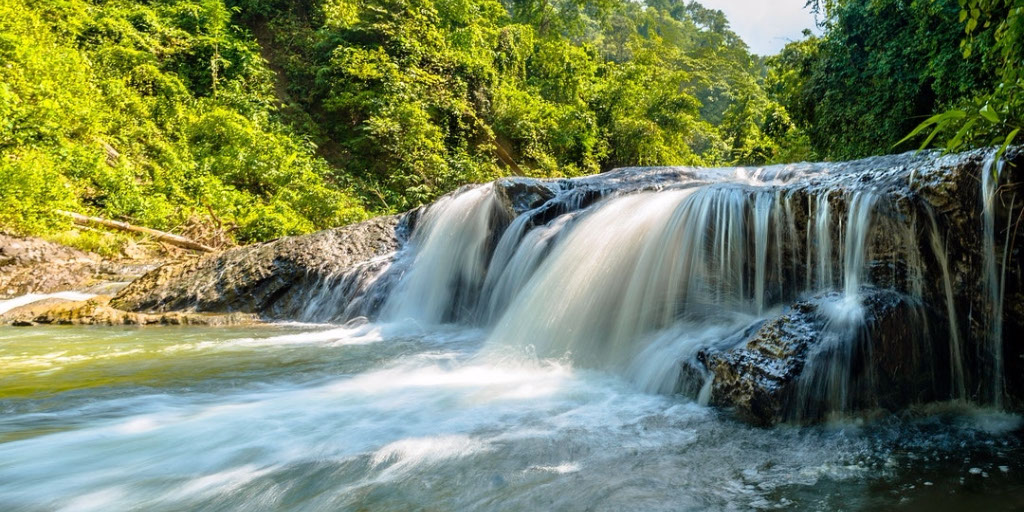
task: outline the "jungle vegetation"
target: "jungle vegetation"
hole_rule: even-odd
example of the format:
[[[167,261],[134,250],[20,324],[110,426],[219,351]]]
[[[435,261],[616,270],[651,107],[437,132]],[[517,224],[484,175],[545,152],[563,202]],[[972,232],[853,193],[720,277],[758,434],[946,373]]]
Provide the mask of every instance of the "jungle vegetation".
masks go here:
[[[774,56],[752,55],[721,12],[681,0],[7,0],[0,5],[0,230],[65,238],[70,226],[59,210],[95,215],[230,244],[259,241],[326,228],[419,206],[462,185],[506,176],[571,177],[628,165],[751,165],[817,159],[845,159],[935,145],[951,150],[1008,143],[1021,127],[1024,38],[1021,0],[822,0],[809,3],[819,14],[821,36],[809,32]]]

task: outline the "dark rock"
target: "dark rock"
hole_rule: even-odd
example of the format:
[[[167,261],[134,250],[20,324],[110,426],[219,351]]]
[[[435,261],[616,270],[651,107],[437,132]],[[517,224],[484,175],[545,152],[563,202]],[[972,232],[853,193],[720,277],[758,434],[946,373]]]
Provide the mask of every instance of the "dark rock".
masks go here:
[[[495,181],[495,190],[500,200],[506,204],[508,209],[517,215],[541,206],[556,195],[552,183],[537,179],[517,178],[513,179],[502,179]]]
[[[240,312],[282,317],[301,311],[310,299],[308,291],[368,261],[394,252],[411,229],[409,225],[413,221],[394,216],[371,219],[361,223],[302,236],[288,237],[265,243],[231,249],[221,253],[162,266],[132,283],[114,298],[110,305],[122,310],[140,312],[193,311],[198,312]]]
[[[778,316],[765,322],[760,329],[742,344],[732,349],[702,352],[697,358],[714,377],[711,389],[711,404],[733,408],[742,419],[760,425],[770,425],[784,421],[816,421],[831,413],[879,408],[895,410],[911,405],[948,396],[950,382],[933,382],[933,369],[944,361],[935,361],[926,346],[926,319],[922,309],[907,297],[887,290],[872,290],[863,298],[862,313],[848,316],[833,311],[845,300],[836,293],[796,303]]]

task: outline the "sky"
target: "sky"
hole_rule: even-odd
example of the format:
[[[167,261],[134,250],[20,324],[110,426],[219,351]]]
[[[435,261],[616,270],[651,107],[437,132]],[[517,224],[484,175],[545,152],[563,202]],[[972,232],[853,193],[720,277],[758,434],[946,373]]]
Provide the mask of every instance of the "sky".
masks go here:
[[[787,42],[800,39],[802,30],[808,28],[820,32],[816,29],[814,15],[805,6],[805,0],[697,0],[705,7],[723,11],[728,19],[731,27],[749,46],[752,53],[763,55],[776,54]]]

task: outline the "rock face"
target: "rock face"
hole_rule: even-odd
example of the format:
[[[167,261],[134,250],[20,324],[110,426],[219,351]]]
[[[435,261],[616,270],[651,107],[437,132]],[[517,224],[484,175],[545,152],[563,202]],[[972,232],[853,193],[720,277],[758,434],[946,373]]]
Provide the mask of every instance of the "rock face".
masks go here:
[[[18,237],[0,233],[0,300],[32,293],[48,293],[86,288],[105,282],[130,281],[155,268],[156,264],[130,264],[105,261],[97,256],[37,238]]]
[[[97,293],[120,289],[123,285],[160,266],[160,261],[111,261],[65,246],[36,238],[20,237],[0,233],[0,300],[32,293],[44,294],[63,291],[96,288]]]
[[[297,237],[288,237],[266,243],[234,248],[221,253],[166,265],[138,279],[121,292],[110,304],[114,307],[128,311],[164,313],[171,311],[256,313],[272,318],[296,317],[307,306],[310,292],[323,286],[323,280],[332,282],[352,268],[394,252],[406,237],[416,216],[414,212],[403,216],[380,217],[357,224]]]

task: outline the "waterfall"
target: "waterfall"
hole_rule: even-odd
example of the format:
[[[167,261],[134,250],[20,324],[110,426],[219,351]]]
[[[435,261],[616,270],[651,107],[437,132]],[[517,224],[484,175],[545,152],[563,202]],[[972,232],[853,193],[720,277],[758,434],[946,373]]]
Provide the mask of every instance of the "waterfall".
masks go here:
[[[844,291],[846,300],[852,302],[858,301],[867,251],[866,242],[870,228],[871,216],[876,199],[874,193],[858,191],[854,195],[849,206],[847,224],[847,236],[844,244],[845,248],[844,265]]]
[[[479,290],[486,276],[489,243],[492,238],[492,225],[500,210],[490,184],[462,190],[442,198],[428,209],[407,248],[408,269],[384,305],[381,316],[393,320],[412,320],[425,325],[432,325],[461,318],[465,311],[474,309]]]
[[[965,399],[967,395],[965,382],[964,357],[962,345],[960,338],[960,331],[950,274],[947,252],[943,243],[935,216],[930,208],[927,212],[930,222],[930,238],[932,250],[940,268],[950,338],[949,349],[951,380],[953,387],[952,397],[956,399]]]
[[[817,285],[819,290],[827,290],[833,285],[832,266],[833,257],[832,250],[832,241],[831,208],[829,202],[829,192],[825,193],[816,197],[816,209],[814,226],[815,230],[815,246],[817,250]]]
[[[985,162],[981,171],[982,185],[981,189],[983,210],[983,257],[984,271],[983,278],[984,288],[989,297],[989,312],[988,316],[989,348],[993,376],[991,393],[994,403],[1001,405],[1003,397],[1004,385],[1003,336],[1003,322],[1004,274],[1001,274],[997,264],[995,222],[995,204],[1000,175],[1003,169],[1003,162],[993,154]],[[1009,227],[1007,233],[1007,243],[1009,240]],[[1005,263],[1001,269],[1005,273]],[[1008,252],[1004,246],[1004,255]]]
[[[996,250],[995,191],[1001,166],[990,159],[982,179],[982,283],[988,333],[985,355],[973,358],[967,353],[958,304],[963,291],[951,278],[952,266],[933,207],[904,190],[916,167],[866,161],[853,164],[810,164],[755,169],[632,168],[568,181],[508,180],[460,189],[424,209],[406,246],[385,262],[361,271],[346,287],[376,287],[368,300],[346,288],[344,295],[363,312],[380,296],[379,317],[386,321],[411,321],[426,326],[450,322],[486,329],[489,349],[522,351],[543,358],[569,358],[574,364],[618,373],[649,392],[684,392],[706,400],[715,392],[706,355],[745,349],[767,322],[791,315],[811,335],[794,346],[785,338],[770,342],[764,357],[800,357],[793,393],[787,402],[797,418],[878,405],[872,393],[899,380],[901,372],[931,375],[921,396],[1000,402],[1004,376],[1001,325],[1008,247],[1000,260]],[[948,334],[948,348],[934,351],[928,337],[933,322]],[[915,186],[927,185],[928,175],[915,174]],[[890,368],[876,376],[876,364]]]

